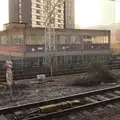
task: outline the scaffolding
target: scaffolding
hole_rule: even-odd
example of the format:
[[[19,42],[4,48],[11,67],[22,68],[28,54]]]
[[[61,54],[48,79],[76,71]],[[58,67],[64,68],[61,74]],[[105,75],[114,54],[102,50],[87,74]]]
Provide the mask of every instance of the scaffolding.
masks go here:
[[[46,0],[45,3],[46,18],[45,23],[45,60],[44,62],[46,70],[50,70],[51,76],[51,80],[52,78],[53,64],[56,57],[55,56],[56,49],[55,42],[55,26],[56,28],[55,24],[55,20],[56,6],[59,4],[64,4],[64,1],[66,0]]]

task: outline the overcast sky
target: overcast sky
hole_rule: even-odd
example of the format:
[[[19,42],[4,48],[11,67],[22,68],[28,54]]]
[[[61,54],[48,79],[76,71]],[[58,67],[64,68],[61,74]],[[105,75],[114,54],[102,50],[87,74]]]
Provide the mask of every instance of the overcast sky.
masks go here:
[[[100,5],[99,0],[76,0],[75,6],[76,14],[76,24],[79,24],[84,27],[85,26],[98,25],[99,23],[100,18],[99,17],[99,12],[100,10],[99,3]]]
[[[76,24],[78,24],[84,27],[84,26],[86,27],[87,26],[98,25],[100,22],[100,18],[99,14],[100,10],[100,0],[76,0],[75,5],[75,9],[76,13],[75,11],[76,17],[75,16],[76,20]],[[8,10],[7,3],[8,5],[8,0],[0,0],[0,27],[2,27],[4,23],[8,23]],[[117,16],[116,18],[117,22],[120,21],[120,2],[117,2],[117,5],[116,10]]]
[[[115,13],[116,11],[116,19],[115,17],[116,21],[114,22],[120,22],[120,2],[115,2],[108,0],[76,0],[75,6],[76,12],[76,24],[79,24],[84,27],[95,25],[99,25],[101,23],[100,20],[101,18],[100,13],[101,7],[102,9],[101,3],[103,4],[107,4],[104,6],[107,6],[106,9],[108,8],[108,10],[110,6],[107,5],[113,5],[114,2],[116,6]],[[105,14],[103,14],[102,18],[103,17],[107,17],[103,15]],[[110,7],[110,12],[112,11]],[[119,1],[120,1],[120,0],[116,0]],[[108,13],[111,14],[113,13]]]

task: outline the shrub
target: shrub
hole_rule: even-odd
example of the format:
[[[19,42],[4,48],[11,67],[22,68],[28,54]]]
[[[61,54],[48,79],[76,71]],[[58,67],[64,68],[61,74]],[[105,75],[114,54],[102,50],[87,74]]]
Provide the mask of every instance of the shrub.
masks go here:
[[[96,79],[97,76],[95,74],[94,76],[88,73],[89,74],[85,74],[87,75],[81,77],[81,76],[76,77],[73,82],[72,85],[75,86],[80,86],[78,85],[83,86],[94,86],[98,85],[102,83],[101,79]]]
[[[72,84],[73,85],[80,86],[78,85],[85,86],[93,86],[98,85],[102,83],[113,83],[117,82],[116,76],[112,73],[110,71],[107,66],[105,66],[102,62],[98,61],[93,61],[89,63],[88,66],[88,74],[84,74],[83,76],[79,76],[75,78]]]
[[[113,73],[111,73],[107,66],[105,66],[102,62],[98,61],[92,61],[89,65],[89,72],[92,72],[92,74],[96,74],[100,76],[96,76],[96,77],[101,79],[103,83],[110,83],[117,82],[116,77]]]
[[[114,74],[109,71],[108,72],[104,72],[103,77],[103,83],[113,83],[117,82],[117,78]]]

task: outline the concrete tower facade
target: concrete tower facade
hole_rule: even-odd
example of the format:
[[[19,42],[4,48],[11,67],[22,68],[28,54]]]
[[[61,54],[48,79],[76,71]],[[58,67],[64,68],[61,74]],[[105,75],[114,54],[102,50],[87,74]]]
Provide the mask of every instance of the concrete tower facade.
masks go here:
[[[13,22],[28,23],[29,26],[36,27],[45,27],[44,23],[46,18],[45,9],[45,0],[9,0],[9,22]],[[75,15],[74,10],[74,0],[65,0],[64,4],[59,3],[56,8],[55,25],[56,28],[73,28],[75,27],[75,23],[74,19]],[[58,0],[53,0],[53,2],[56,1]]]

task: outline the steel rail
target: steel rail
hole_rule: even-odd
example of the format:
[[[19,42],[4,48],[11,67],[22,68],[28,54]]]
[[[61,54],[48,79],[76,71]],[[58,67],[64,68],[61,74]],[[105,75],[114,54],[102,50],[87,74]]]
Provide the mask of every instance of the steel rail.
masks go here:
[[[38,71],[34,70],[33,71],[29,71],[25,73],[23,72],[20,73],[22,74],[16,74],[18,73],[14,74],[13,72],[13,76],[14,80],[28,79],[32,78],[30,79],[35,78],[37,78],[35,77],[39,74],[46,74],[47,77],[51,76],[50,75],[50,73],[44,73],[43,71],[37,70]],[[88,72],[88,68],[86,67],[82,67],[84,68],[74,69],[64,69],[66,70],[57,71],[53,72],[53,76],[65,75],[74,74]],[[110,69],[120,69],[120,64],[119,66],[117,65],[118,66],[114,65],[110,66],[112,65],[108,66]],[[6,80],[5,79],[5,75],[0,75],[0,82],[5,82]]]
[[[111,92],[115,90],[120,90],[120,85],[116,85],[118,86],[103,88],[105,89],[94,90],[89,92],[79,93],[81,94],[76,94],[64,97],[57,98],[55,99],[50,99],[52,100],[38,102],[32,103],[21,105],[16,106],[12,107],[8,107],[0,109],[0,114],[4,114],[11,113],[12,110],[12,112],[17,110],[18,112],[18,110],[29,109],[35,107],[43,106],[52,104],[56,104],[61,102],[73,100],[80,98],[87,97],[94,95],[101,94],[106,92],[111,91]]]
[[[58,117],[63,115],[64,116],[71,113],[75,112],[79,112],[77,111],[81,112],[81,111],[90,109],[100,105],[104,105],[107,104],[105,105],[112,103],[112,104],[119,101],[120,100],[120,96],[117,97],[108,99],[109,100],[104,100],[93,103],[89,103],[89,104],[82,105],[75,107],[63,110],[55,112],[49,113],[44,115],[40,115],[29,118],[24,119],[27,120],[49,120],[53,118]]]

